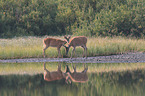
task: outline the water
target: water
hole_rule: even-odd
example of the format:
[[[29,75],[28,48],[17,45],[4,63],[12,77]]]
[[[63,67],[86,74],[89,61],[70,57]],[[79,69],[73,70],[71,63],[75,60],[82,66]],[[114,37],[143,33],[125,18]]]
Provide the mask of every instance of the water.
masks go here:
[[[138,65],[135,70],[131,65],[132,71],[130,68],[129,70],[125,69],[127,65],[128,64],[86,64],[88,67],[87,75],[88,79],[84,83],[72,81],[69,77],[70,82],[66,83],[66,81],[64,78],[59,80],[49,82],[44,80],[44,67],[43,63],[12,63],[14,64],[8,63],[10,64],[0,64],[0,96],[145,96],[144,94],[145,88],[145,64],[135,64]],[[73,67],[71,66],[75,66],[75,64],[57,63],[46,63],[46,69],[52,72],[52,71],[56,71],[59,64],[61,64],[61,68],[62,72],[66,72],[66,65],[68,65],[70,69],[70,70],[73,74]],[[104,66],[108,69],[109,66],[113,67],[111,66],[114,65],[123,66],[121,70],[117,71],[115,70],[107,71],[103,71],[103,70],[107,70],[100,66]],[[83,64],[76,64],[76,72],[80,72],[84,70]],[[96,68],[102,68],[102,71],[101,70],[97,71],[98,69]],[[138,66],[143,66],[141,67]]]

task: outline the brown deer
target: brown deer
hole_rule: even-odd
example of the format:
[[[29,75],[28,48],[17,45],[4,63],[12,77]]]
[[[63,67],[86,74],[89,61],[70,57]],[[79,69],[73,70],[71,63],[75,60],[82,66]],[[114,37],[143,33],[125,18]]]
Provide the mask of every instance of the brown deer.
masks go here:
[[[88,74],[87,76],[88,65],[86,68],[84,64],[84,70],[81,72],[76,72],[76,64],[75,67],[73,66],[74,71],[75,72],[71,73],[69,68],[67,64],[67,70],[66,71],[68,75],[66,78],[66,81],[69,81],[70,78],[73,82],[77,82],[84,83],[88,81]],[[70,81],[70,83],[71,83],[71,82]]]
[[[64,36],[64,37],[67,41],[68,42],[68,47],[65,46],[66,49],[66,55],[68,55],[69,48],[72,46],[73,47],[73,50],[72,49],[71,58],[72,58],[73,52],[75,52],[75,50],[77,46],[81,46],[82,48],[84,48],[83,57],[84,57],[84,52],[85,52],[85,57],[87,58],[87,47],[86,47],[86,43],[87,43],[87,37],[84,36],[77,36],[70,39],[70,36],[69,37]],[[76,56],[76,53],[75,56]],[[70,39],[70,40],[69,39]]]
[[[44,75],[44,80],[48,81],[52,81],[57,80],[65,79],[66,76],[65,75],[61,70],[61,65],[59,64],[58,66],[58,70],[57,71],[53,71],[51,72],[46,69],[45,64],[44,62],[44,72],[45,70]]]
[[[60,55],[60,50],[61,46],[64,46],[67,42],[68,41],[64,40],[53,38],[45,38],[43,41],[43,43],[45,47],[43,50],[43,55],[45,59],[45,51],[48,47],[52,46],[50,47],[57,47],[58,53],[58,58],[59,58],[61,54]]]

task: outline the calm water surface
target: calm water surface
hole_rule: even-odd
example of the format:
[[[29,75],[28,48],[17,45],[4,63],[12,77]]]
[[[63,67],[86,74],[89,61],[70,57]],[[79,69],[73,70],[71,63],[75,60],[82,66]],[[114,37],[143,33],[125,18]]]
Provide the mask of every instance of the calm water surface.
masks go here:
[[[83,77],[79,78],[76,75],[74,78],[77,82],[74,81],[70,78],[69,77],[67,84],[65,78],[53,81],[48,81],[44,80],[44,72],[45,72],[43,63],[36,63],[38,64],[32,63],[13,63],[5,64],[7,63],[3,64],[0,64],[0,96],[145,96],[145,68],[143,67],[131,70],[129,70],[117,71],[111,70],[113,71],[103,71],[104,70],[110,66],[114,65],[112,64],[86,64],[86,68],[88,68],[88,69],[85,76],[89,78],[87,80],[81,78],[84,78],[84,75],[81,73],[76,74]],[[58,69],[58,65],[61,64],[61,69],[62,73],[66,73],[66,66],[67,64],[70,69],[71,73],[73,73],[73,67],[71,66],[75,66],[75,64],[57,63],[46,63],[45,65],[47,70],[51,72],[53,71],[57,72],[55,71]],[[76,64],[76,71],[79,72],[83,72],[84,68],[83,64]],[[98,67],[102,68],[102,71],[93,71]],[[126,67],[126,63],[125,65],[121,65],[124,69]],[[83,83],[79,81],[81,81],[82,80],[87,81]],[[120,66],[119,64],[115,64],[119,66]],[[143,64],[139,66],[144,66]],[[106,67],[101,67],[99,66],[104,66]],[[68,76],[68,74],[65,75]],[[55,78],[54,74],[53,75]]]

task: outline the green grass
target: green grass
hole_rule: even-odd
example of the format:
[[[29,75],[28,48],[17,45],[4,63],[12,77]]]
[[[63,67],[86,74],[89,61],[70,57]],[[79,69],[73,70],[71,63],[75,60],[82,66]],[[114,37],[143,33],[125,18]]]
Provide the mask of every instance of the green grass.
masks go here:
[[[112,38],[108,37],[104,38],[99,37],[97,38],[87,38],[89,39],[87,44],[88,48],[88,56],[103,55],[118,54],[128,52],[132,52],[141,51],[141,52],[145,50],[145,40],[143,39],[137,39],[139,40],[135,39],[128,38],[118,37],[114,37]]]
[[[0,63],[0,75],[18,74],[31,74],[29,75],[39,74],[44,72],[43,67],[43,63],[41,62],[39,63]],[[88,66],[88,71],[86,72],[91,73],[100,73],[113,71],[114,72],[132,71],[137,70],[145,70],[145,63],[112,63],[104,64],[106,63],[102,64],[92,64],[91,63],[87,64]],[[50,71],[56,71],[59,63],[60,65],[61,63],[61,68],[64,73],[66,69],[66,63],[56,62],[52,62],[54,63],[46,63],[46,68]],[[84,67],[83,68],[83,64],[79,63],[81,64],[77,64],[76,63],[76,68],[78,72],[79,72],[83,71]],[[72,66],[75,65],[75,64],[73,64],[67,63],[71,71],[73,72],[73,70]]]
[[[95,37],[90,38],[89,36],[87,44],[88,49],[87,56],[88,56],[107,55],[124,53],[127,52],[134,52],[138,51],[143,52],[145,51],[145,40],[143,39],[137,39],[118,37],[112,37],[114,38],[106,37],[99,37],[93,38]],[[0,39],[0,59],[20,58],[39,58],[43,57],[43,53],[42,55],[43,49],[43,39],[47,37],[18,37],[20,38],[4,39]],[[56,48],[50,47],[46,50],[46,57],[54,58],[58,56],[58,53]],[[83,49],[78,47],[76,49],[76,53],[77,57],[81,57],[83,54]],[[62,46],[61,51],[62,58],[65,54],[65,50]],[[53,37],[55,38],[59,38],[63,39],[65,38],[58,36],[60,37]],[[70,56],[72,49],[72,47],[69,52],[69,56]]]

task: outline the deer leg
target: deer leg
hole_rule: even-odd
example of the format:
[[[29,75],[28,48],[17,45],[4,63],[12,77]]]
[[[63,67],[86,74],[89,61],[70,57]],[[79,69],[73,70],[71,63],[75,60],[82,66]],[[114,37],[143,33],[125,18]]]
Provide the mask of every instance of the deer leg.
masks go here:
[[[45,65],[45,61],[44,63],[44,80],[47,80],[48,79],[47,76],[50,76],[50,72],[46,69]]]
[[[60,56],[60,47],[57,48],[58,52],[58,59]]]
[[[61,64],[59,64],[58,67],[58,71],[61,71]]]
[[[87,57],[87,47],[85,46],[80,46],[84,49],[83,54],[83,58],[84,56],[85,55],[86,59]],[[84,54],[84,53],[85,53],[85,54]]]
[[[73,66],[74,72],[76,72],[76,66],[77,65]]]
[[[74,50],[74,54],[76,58],[76,50]]]
[[[68,85],[68,81],[71,85],[71,80],[69,76],[65,76],[67,77],[65,78],[66,80],[65,81]]]
[[[43,56],[45,59],[45,50],[50,46],[45,46],[45,48],[43,50]]]
[[[46,68],[45,63],[44,61],[43,68],[48,74],[49,72]]]
[[[66,66],[66,71],[64,75],[65,75],[65,79],[66,79],[65,81],[68,85],[68,80],[70,84],[71,82],[69,75],[66,74],[71,74],[71,72],[67,64]]]
[[[85,56],[87,59],[87,47],[86,46],[82,46],[80,47],[84,48],[83,55],[84,58],[84,53],[85,51]]]
[[[84,69],[81,73],[84,73],[85,71],[85,63],[84,65],[83,63]]]
[[[83,53],[83,57],[84,57],[85,47],[84,46],[80,46],[84,49]]]
[[[71,59],[74,51],[75,51],[75,47],[74,46],[71,54]]]
[[[83,69],[82,73],[86,73],[88,69],[88,65],[87,68],[85,64],[84,65],[84,71]]]
[[[44,61],[43,68],[45,71],[46,69],[45,62]]]
[[[66,72],[65,73],[69,72],[71,75],[71,72],[67,64],[66,66]]]
[[[85,56],[87,59],[87,47],[85,45],[85,53],[86,51]]]

